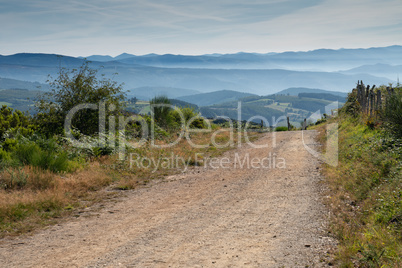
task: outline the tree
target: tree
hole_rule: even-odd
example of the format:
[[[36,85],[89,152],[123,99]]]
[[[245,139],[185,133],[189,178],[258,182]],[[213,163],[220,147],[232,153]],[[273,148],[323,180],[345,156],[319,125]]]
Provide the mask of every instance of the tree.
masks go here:
[[[105,105],[106,125],[110,115],[117,115],[121,109],[125,98],[121,85],[102,76],[102,79],[98,79],[97,70],[89,69],[88,62],[84,62],[80,68],[71,70],[61,69],[58,78],[48,81],[51,91],[38,95],[35,105],[39,113],[34,117],[40,131],[48,136],[56,134],[63,134],[64,128],[64,122],[70,110],[80,104],[99,104],[103,102]],[[81,109],[76,112],[72,120],[72,128],[78,130],[82,133],[88,135],[96,134],[99,130],[99,107],[97,110],[93,109]]]

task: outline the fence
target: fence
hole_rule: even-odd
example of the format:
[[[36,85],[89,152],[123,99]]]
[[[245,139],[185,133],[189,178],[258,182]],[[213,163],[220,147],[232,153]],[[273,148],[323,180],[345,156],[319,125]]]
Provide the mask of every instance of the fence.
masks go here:
[[[376,86],[374,84],[370,89],[370,85],[365,86],[362,80],[358,82],[356,89],[357,96],[357,100],[361,107],[362,112],[366,114],[371,116],[376,115],[382,110],[386,102],[386,97],[392,95],[394,92],[394,88],[390,87],[386,88],[388,94],[384,94],[381,90],[375,90]]]
[[[395,93],[395,89],[392,87],[386,87],[386,90],[379,88],[377,90],[375,85],[371,86],[369,85],[365,86],[363,81],[358,81],[357,86],[352,92],[356,92],[356,97],[359,104],[361,108],[361,112],[367,115],[372,116],[377,116],[385,108],[386,102],[387,97],[392,95]],[[307,123],[305,118],[301,126],[302,130],[307,130]],[[288,116],[287,121],[288,130],[291,130],[291,125]],[[334,116],[334,111],[331,111],[331,116]]]

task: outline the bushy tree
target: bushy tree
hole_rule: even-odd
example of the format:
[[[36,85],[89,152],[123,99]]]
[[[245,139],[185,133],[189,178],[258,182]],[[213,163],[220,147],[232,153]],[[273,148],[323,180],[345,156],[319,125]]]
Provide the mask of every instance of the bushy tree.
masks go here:
[[[35,119],[40,131],[48,136],[56,134],[62,134],[64,130],[64,124],[66,117],[70,110],[80,104],[98,104],[104,101],[106,109],[106,121],[110,115],[115,115],[121,110],[125,97],[122,91],[122,86],[106,78],[98,79],[97,70],[90,69],[86,61],[80,68],[71,70],[61,69],[58,78],[48,81],[50,85],[50,91],[39,95],[35,105],[38,111]],[[82,133],[88,135],[96,134],[99,130],[99,110],[91,109],[81,109],[76,113],[72,120],[72,127]]]

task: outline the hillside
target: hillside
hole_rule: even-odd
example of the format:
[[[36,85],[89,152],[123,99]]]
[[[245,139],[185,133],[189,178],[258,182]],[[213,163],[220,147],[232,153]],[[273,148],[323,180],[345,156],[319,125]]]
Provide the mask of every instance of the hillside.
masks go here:
[[[14,79],[2,78],[0,76],[0,90],[3,89],[17,89],[36,90],[48,90],[49,86],[46,84],[42,84],[38,82],[33,82],[18,80]]]
[[[199,106],[207,106],[226,102],[235,101],[245,97],[252,96],[256,96],[258,95],[248,93],[240,92],[229,90],[219,90],[221,91],[216,91],[208,93],[204,93],[187,96],[183,96],[178,98],[180,100],[186,101],[192,103],[193,103]]]
[[[145,87],[141,87],[130,89],[127,95],[131,97],[135,97],[138,99],[145,100],[149,100],[156,96],[162,96],[160,95],[166,96],[169,98],[177,98],[182,96],[196,94],[200,92],[196,90],[194,90],[181,88],[165,87],[153,86],[155,87],[147,86]]]
[[[280,118],[278,125],[286,125],[286,117],[289,116],[291,123],[298,127],[302,121],[318,111],[321,115],[327,112],[326,106],[331,104],[333,100],[326,100],[325,98],[334,98],[338,97],[334,95],[319,95],[312,99],[313,96],[304,97],[281,95],[269,95],[267,96],[252,96],[243,98],[238,101],[234,101],[202,107],[200,109],[203,116],[208,118],[227,117],[236,120],[248,120],[258,115],[259,117],[252,120],[253,122],[260,123],[262,118],[265,118],[272,127]],[[239,101],[241,108],[241,118],[239,118],[238,113]],[[309,119],[313,122],[321,117],[320,116]],[[339,103],[340,107],[343,103]]]
[[[402,65],[393,65],[385,64],[377,63],[379,64],[369,65],[365,65],[354,68],[349,70],[341,71],[341,73],[348,74],[358,74],[362,73],[371,74],[376,74],[374,75],[385,77],[389,79],[395,80],[399,77],[402,76]]]
[[[371,84],[380,84],[394,82],[391,80],[364,74],[354,75],[348,75],[339,73],[298,71],[282,70],[277,69],[273,70],[207,69],[181,68],[161,68],[144,66],[128,65],[116,62],[107,62],[103,64],[99,62],[91,62],[90,67],[96,69],[100,69],[99,73],[119,83],[124,83],[124,89],[128,90],[139,87],[162,87],[181,88],[199,91],[203,93],[225,89],[239,91],[245,91],[249,93],[261,95],[272,94],[279,90],[294,87],[320,88],[326,90],[334,90],[343,91],[358,80],[363,80]],[[49,74],[53,77],[57,77],[59,70],[59,63],[53,66],[7,65],[0,63],[0,77],[22,80],[35,81],[43,83],[48,79]],[[78,69],[79,65],[69,67]]]
[[[344,97],[348,96],[346,92],[332,91],[320,89],[310,88],[296,87],[298,88],[291,88],[285,89],[275,93],[275,94],[280,95],[287,95],[296,96],[301,93],[319,93],[330,94]]]
[[[0,106],[5,105],[6,105],[18,110],[25,111],[32,110],[29,112],[33,112],[33,101],[36,97],[39,94],[43,92],[38,90],[15,89],[3,89],[5,90],[0,90]]]

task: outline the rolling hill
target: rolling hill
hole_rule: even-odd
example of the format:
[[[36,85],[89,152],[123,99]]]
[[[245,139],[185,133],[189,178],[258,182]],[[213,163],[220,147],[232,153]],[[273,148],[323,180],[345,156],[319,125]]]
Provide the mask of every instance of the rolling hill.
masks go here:
[[[0,90],[3,89],[17,89],[36,90],[48,90],[49,86],[46,84],[42,84],[38,82],[33,82],[17,80],[16,79],[2,78],[0,76]]]
[[[269,70],[212,69],[176,68],[163,68],[143,66],[133,66],[115,62],[106,62],[101,69],[102,63],[96,62],[92,62],[89,66],[95,69],[99,69],[99,73],[120,83],[124,83],[124,89],[128,90],[139,87],[160,87],[181,88],[199,91],[205,93],[224,89],[238,91],[245,91],[252,94],[257,94],[261,95],[272,94],[279,90],[294,87],[298,87],[319,88],[329,90],[348,91],[358,80],[362,80],[367,84],[386,84],[394,81],[388,79],[365,74],[358,74],[348,75],[339,73],[327,72],[314,72],[281,70],[277,69]],[[53,77],[57,77],[59,70],[59,64],[52,66],[47,66],[52,64],[44,64],[45,66],[35,66],[14,64],[12,65],[0,63],[0,77],[44,83],[48,78],[49,74]],[[80,62],[75,62],[79,65],[69,67],[76,68],[80,67]]]
[[[380,76],[388,78],[388,79],[397,80],[398,77],[402,76],[402,65],[395,65],[383,64],[379,63],[377,64],[371,65],[367,65],[359,66],[359,67],[344,71],[341,71],[341,73],[346,74],[368,74]]]
[[[347,96],[347,93],[343,92],[335,91],[331,91],[319,89],[307,88],[297,87],[299,88],[290,88],[283,90],[280,91],[274,94],[279,95],[287,95],[296,96],[300,94],[301,93],[317,93],[330,94],[345,97]]]
[[[319,114],[328,113],[329,105],[333,109],[333,99],[342,98],[342,97],[330,94],[319,93],[315,96],[311,93],[303,93],[308,95],[303,96],[300,92],[300,96],[284,95],[253,96],[245,97],[236,101],[227,102],[208,106],[201,107],[200,110],[203,116],[209,118],[216,118],[220,117],[229,118],[233,120],[249,120],[258,123],[265,119],[269,123],[264,125],[273,125],[277,123],[280,125],[286,125],[286,117],[289,116],[291,123],[298,127],[303,120],[308,118],[319,110]],[[312,122],[319,118],[311,118]],[[239,106],[240,108],[240,119],[239,116]],[[340,107],[344,103],[339,103]]]
[[[160,95],[166,96],[169,98],[178,98],[182,96],[196,94],[200,92],[196,90],[194,90],[181,88],[165,87],[160,87],[156,86],[154,87],[148,86],[144,86],[146,87],[140,87],[132,89],[131,88],[127,94],[127,95],[131,97],[135,97],[142,100],[149,100],[156,96],[162,96]]]
[[[204,93],[187,96],[180,97],[177,99],[182,100],[188,102],[193,103],[199,106],[205,106],[222,103],[226,102],[235,101],[245,97],[252,96],[256,96],[258,95],[248,93],[240,92],[229,90],[223,90],[219,91],[216,91],[208,93]]]

